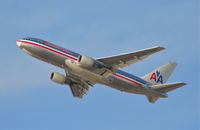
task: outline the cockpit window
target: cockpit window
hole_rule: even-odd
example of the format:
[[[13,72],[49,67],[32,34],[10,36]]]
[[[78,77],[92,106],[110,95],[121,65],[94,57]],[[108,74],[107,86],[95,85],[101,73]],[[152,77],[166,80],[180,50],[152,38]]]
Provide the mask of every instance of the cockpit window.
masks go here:
[[[32,40],[34,38],[23,38],[23,40]]]

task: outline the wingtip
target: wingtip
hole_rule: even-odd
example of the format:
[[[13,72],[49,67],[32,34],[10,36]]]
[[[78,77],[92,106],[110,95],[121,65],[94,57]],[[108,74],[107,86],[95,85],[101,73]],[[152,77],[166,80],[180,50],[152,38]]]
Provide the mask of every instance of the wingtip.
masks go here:
[[[157,47],[161,50],[167,49],[165,47],[159,46]]]
[[[188,83],[182,82],[183,87],[184,85],[188,85],[186,84]]]
[[[160,46],[156,46],[152,48],[159,50],[157,51],[161,51],[167,48]]]

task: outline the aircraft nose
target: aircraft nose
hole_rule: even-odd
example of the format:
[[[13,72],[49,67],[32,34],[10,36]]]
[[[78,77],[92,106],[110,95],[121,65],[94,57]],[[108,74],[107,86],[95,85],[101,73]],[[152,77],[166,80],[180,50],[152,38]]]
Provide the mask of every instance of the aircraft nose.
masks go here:
[[[22,44],[19,40],[16,42],[18,47],[21,47]]]

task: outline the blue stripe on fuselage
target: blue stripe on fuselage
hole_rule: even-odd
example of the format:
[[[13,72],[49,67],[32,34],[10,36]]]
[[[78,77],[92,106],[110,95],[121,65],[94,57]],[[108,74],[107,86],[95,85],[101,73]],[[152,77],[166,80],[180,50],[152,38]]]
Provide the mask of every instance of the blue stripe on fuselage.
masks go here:
[[[148,82],[138,77],[131,74],[118,69],[117,68],[116,73],[117,73],[121,75],[125,76],[136,81],[145,85],[149,83]]]
[[[25,38],[22,40],[27,40],[41,44],[51,48],[62,52],[77,58],[81,55],[79,54],[74,52],[58,46],[43,40],[35,38]],[[128,73],[117,69],[116,72],[117,73],[121,75],[134,80],[140,83],[146,85],[144,84],[148,84],[148,82],[140,78]]]
[[[74,52],[61,47],[46,41],[40,39],[34,38],[26,38],[23,40],[28,40],[34,42],[44,45],[57,50],[72,56],[74,57],[78,57],[77,58],[81,55],[79,54]]]

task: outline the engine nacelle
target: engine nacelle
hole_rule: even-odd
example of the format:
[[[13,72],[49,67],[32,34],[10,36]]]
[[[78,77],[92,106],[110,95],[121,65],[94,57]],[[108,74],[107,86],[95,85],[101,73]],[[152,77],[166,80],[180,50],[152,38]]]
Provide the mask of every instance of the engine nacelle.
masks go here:
[[[50,78],[53,82],[55,82],[59,84],[65,84],[67,81],[66,76],[57,72],[52,72]]]
[[[84,55],[80,55],[78,61],[80,66],[87,69],[91,70],[99,68],[101,68],[106,67],[104,66],[100,63],[94,59],[90,57]]]

